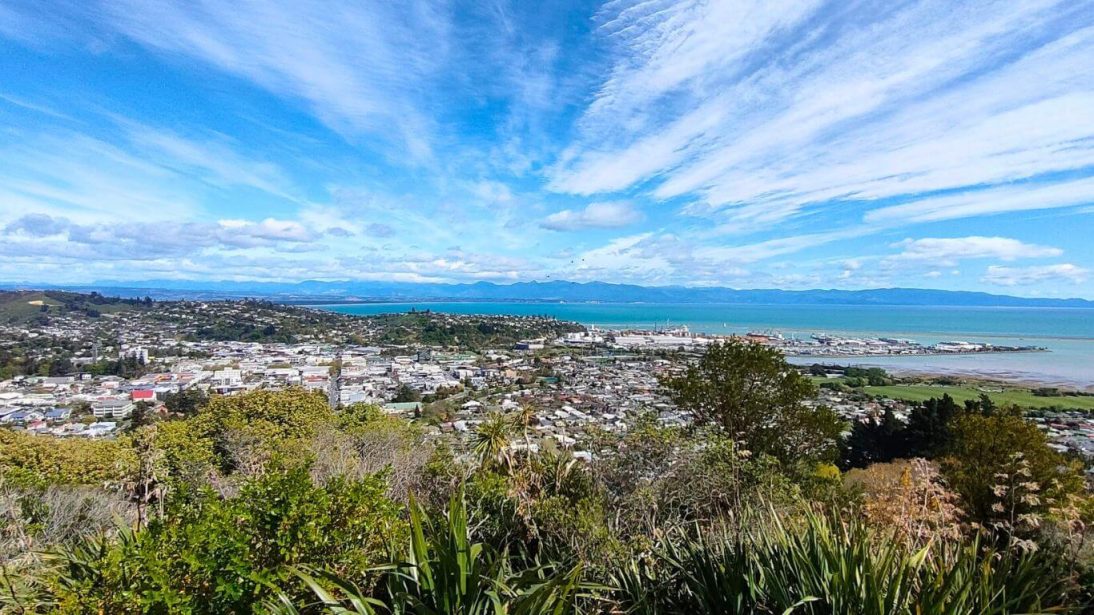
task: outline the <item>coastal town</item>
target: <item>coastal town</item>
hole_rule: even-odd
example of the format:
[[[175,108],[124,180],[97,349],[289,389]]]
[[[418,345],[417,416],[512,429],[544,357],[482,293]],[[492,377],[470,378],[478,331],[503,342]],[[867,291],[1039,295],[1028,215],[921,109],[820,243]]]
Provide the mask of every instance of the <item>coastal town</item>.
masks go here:
[[[0,615],[1001,615],[1094,613],[1094,91],[1094,0],[948,1],[584,0],[580,1],[0,0],[0,600]]]
[[[528,409],[533,437],[513,446],[548,447],[570,451],[575,458],[587,458],[589,437],[600,431],[626,431],[639,417],[651,416],[663,424],[685,424],[690,420],[660,391],[659,378],[682,368],[719,338],[693,334],[685,328],[655,331],[611,331],[538,317],[473,316],[425,313],[395,317],[362,318],[246,301],[240,302],[158,302],[94,316],[75,312],[0,324],[0,349],[32,348],[41,367],[36,373],[8,374],[0,381],[0,426],[29,432],[78,437],[112,437],[124,431],[137,414],[171,415],[188,395],[233,395],[254,390],[296,387],[323,392],[333,409],[361,403],[377,405],[388,413],[419,421],[430,434],[457,436],[470,431],[490,413]],[[818,334],[807,340],[791,339],[770,332],[747,334],[744,339],[803,356],[830,357],[937,352],[1031,351],[955,341],[927,346],[901,338],[853,339]],[[849,421],[862,421],[891,410],[899,419],[905,417],[912,403],[868,394],[869,387],[820,386],[815,403],[829,406]],[[1094,418],[1088,413],[1055,408],[1030,417],[1049,434],[1053,447],[1094,457]],[[813,374],[822,381],[843,372],[823,368]],[[238,331],[217,330],[222,319],[231,319]],[[261,341],[245,341],[257,333]]]
[[[1001,352],[1044,352],[1045,348],[1034,346],[1014,346],[956,340],[925,344],[907,338],[885,337],[855,337],[816,333],[803,337],[787,337],[776,331],[748,332],[743,337],[747,340],[776,347],[789,356],[804,357],[868,357],[963,354]],[[686,326],[658,331],[626,330],[610,333],[610,342],[622,348],[647,350],[661,348],[698,349],[717,340],[720,336],[711,336],[691,333]]]

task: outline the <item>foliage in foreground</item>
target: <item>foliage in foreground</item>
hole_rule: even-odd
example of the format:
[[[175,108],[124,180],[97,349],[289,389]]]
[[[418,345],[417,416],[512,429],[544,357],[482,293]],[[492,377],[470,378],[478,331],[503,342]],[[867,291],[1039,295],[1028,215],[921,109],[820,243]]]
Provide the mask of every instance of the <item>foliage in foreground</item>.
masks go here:
[[[323,486],[314,485],[303,468],[274,472],[244,484],[237,497],[224,499],[211,492],[179,495],[164,514],[142,531],[121,530],[114,539],[92,538],[63,549],[51,559],[54,566],[47,591],[59,610],[70,612],[140,613],[145,612],[215,613],[245,613],[277,592],[271,588],[289,588],[287,566],[306,565],[323,568],[358,583],[368,583],[370,568],[386,560],[389,549],[405,532],[399,507],[385,497],[386,482],[378,476],[356,481],[336,479]],[[300,583],[290,595],[299,600],[304,589]]]
[[[455,498],[438,526],[426,520],[422,509],[412,504],[410,547],[405,561],[387,567],[387,589],[371,594],[335,576],[299,573],[315,591],[318,600],[300,610],[284,596],[277,612],[482,614],[486,613],[631,613],[643,615],[678,613],[717,615],[756,613],[839,613],[869,615],[987,614],[1063,612],[1067,603],[1065,576],[1053,558],[1032,552],[994,550],[975,541],[931,542],[915,550],[858,521],[844,523],[813,513],[793,518],[774,513],[733,527],[727,525],[695,535],[679,532],[667,537],[662,545],[645,556],[624,561],[614,569],[605,586],[580,582],[580,567],[538,566],[516,570],[497,548],[472,541],[462,498]]]
[[[434,521],[412,498],[410,504],[410,540],[404,559],[380,568],[384,573],[381,590],[371,594],[347,579],[324,573],[317,575],[302,571],[295,572],[314,590],[318,601],[304,607],[303,611],[368,614],[380,612],[402,613],[437,613],[467,615],[497,613],[562,615],[575,612],[578,597],[587,587],[581,583],[581,566],[564,569],[557,565],[540,565],[515,569],[505,550],[489,544],[474,542],[462,494],[455,494],[441,519]],[[287,596],[282,595],[273,610],[288,615],[302,612]]]
[[[775,515],[741,532],[724,527],[712,533],[669,541],[650,559],[629,562],[615,574],[617,604],[627,612],[648,615],[663,613],[729,614],[740,613],[852,613],[865,615],[916,614],[972,614],[1045,612],[1067,603],[1062,577],[1051,558],[1011,551],[996,552],[975,542],[965,544],[959,541],[933,542],[915,550],[856,520],[846,523],[809,513],[800,519],[788,519]]]
[[[661,427],[654,416],[636,417],[629,431],[590,433],[591,463],[515,445],[523,429],[526,445],[533,412],[491,416],[470,441],[434,445],[411,426],[364,405],[331,412],[321,394],[288,391],[219,398],[188,419],[161,422],[112,443],[55,451],[44,445],[83,447],[81,441],[34,440],[32,454],[0,441],[0,509],[0,612],[305,613],[904,613],[1041,612],[1085,604],[1093,570],[1086,525],[1090,499],[1072,479],[1075,474],[1011,415],[968,410],[924,426],[947,436],[938,461],[914,460],[872,465],[843,475],[826,460],[832,439],[827,426],[795,442],[814,442],[790,456],[766,426],[753,420],[760,398],[741,408],[723,400],[713,405],[724,418],[696,427]],[[783,368],[748,358],[758,349],[744,347],[745,358],[707,365],[723,384],[757,378],[778,389]],[[809,411],[800,404],[798,383],[791,382],[786,416]],[[79,464],[93,468],[97,487],[80,485]],[[121,506],[120,527],[109,529],[103,519]],[[79,502],[79,515],[60,515],[68,502]],[[707,391],[714,396],[734,395],[732,385]],[[1016,443],[1027,451],[1005,454]]]

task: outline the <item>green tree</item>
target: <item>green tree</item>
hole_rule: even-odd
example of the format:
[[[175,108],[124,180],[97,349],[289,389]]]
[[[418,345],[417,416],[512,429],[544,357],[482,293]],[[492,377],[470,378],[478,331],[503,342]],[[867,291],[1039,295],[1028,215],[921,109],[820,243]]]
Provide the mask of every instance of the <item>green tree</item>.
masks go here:
[[[509,468],[512,464],[510,445],[516,432],[515,422],[509,417],[500,413],[495,412],[488,415],[485,420],[476,427],[472,437],[472,447],[474,452],[483,466]]]
[[[153,406],[150,402],[144,401],[140,401],[133,405],[135,406],[129,418],[128,432],[134,432],[143,427],[152,424],[154,417],[152,410]]]
[[[874,463],[889,462],[897,458],[906,457],[908,453],[906,426],[894,415],[891,409],[887,409],[880,419],[870,418],[864,421],[855,421],[850,434],[845,443],[841,462],[844,468],[863,468]]]
[[[863,384],[871,386],[883,386],[893,383],[888,374],[884,369],[875,367],[870,368],[856,367],[851,366],[847,368],[844,372],[845,377],[860,380]]]
[[[155,427],[154,438],[155,446],[163,452],[163,462],[165,469],[165,480],[173,484],[184,484],[194,487],[203,485],[210,471],[218,464],[212,437],[196,428],[191,420],[186,421],[166,421],[158,423]]]
[[[953,421],[945,456],[942,460],[942,470],[949,484],[963,498],[963,508],[975,520],[985,523],[1006,515],[1046,512],[1053,502],[1062,502],[1068,494],[1083,493],[1082,469],[1049,447],[1044,433],[1014,410],[985,416],[977,413],[964,413]],[[1034,497],[1028,497],[1016,508],[1001,501],[1013,490],[1013,486],[1005,484],[1019,475],[1023,477],[1018,479]]]
[[[212,397],[198,415],[189,421],[192,436],[212,443],[217,463],[222,470],[229,473],[239,470],[258,471],[272,457],[279,456],[287,460],[301,461],[310,441],[323,426],[333,425],[337,418],[330,408],[326,395],[321,391],[307,391],[297,388],[278,391],[259,390],[240,395]]]
[[[933,458],[946,449],[950,441],[952,421],[963,411],[947,393],[940,398],[933,398],[912,409],[909,415],[906,435],[910,456]]]
[[[136,463],[136,457],[127,439],[65,439],[48,436],[36,436],[0,428],[0,478],[18,483],[25,482],[100,485],[104,483],[115,483],[127,476]]]
[[[964,404],[966,412],[974,412],[986,415],[992,415],[997,409],[995,403],[987,394],[981,393],[976,400],[971,399],[966,400]]]
[[[168,393],[163,396],[163,402],[168,411],[186,416],[191,416],[196,415],[201,408],[208,402],[208,397],[204,391],[196,388],[187,388],[177,392]]]
[[[392,401],[397,403],[412,402],[416,402],[421,400],[421,393],[406,384],[401,385]]]
[[[732,338],[724,343],[712,344],[697,364],[689,366],[682,375],[668,377],[662,380],[663,387],[679,407],[690,412],[698,425],[714,425],[755,453],[770,454],[783,462],[830,457],[835,451],[842,424],[834,412],[824,407],[812,408],[806,402],[816,397],[816,389],[809,379],[789,365],[779,349]]]

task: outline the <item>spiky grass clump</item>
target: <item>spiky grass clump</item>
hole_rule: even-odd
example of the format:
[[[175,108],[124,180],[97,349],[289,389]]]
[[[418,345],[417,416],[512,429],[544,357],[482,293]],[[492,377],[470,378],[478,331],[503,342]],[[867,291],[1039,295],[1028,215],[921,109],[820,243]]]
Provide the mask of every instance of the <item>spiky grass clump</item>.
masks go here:
[[[628,562],[615,574],[616,599],[625,612],[649,615],[665,613],[727,614],[746,613],[790,613],[891,615],[1040,613],[1062,611],[1066,596],[1057,570],[1036,553],[991,550],[974,541],[968,544],[957,541],[931,542],[915,551],[858,521],[838,522],[814,513],[798,519],[784,519],[776,515],[744,531],[725,530],[672,540],[646,561]]]

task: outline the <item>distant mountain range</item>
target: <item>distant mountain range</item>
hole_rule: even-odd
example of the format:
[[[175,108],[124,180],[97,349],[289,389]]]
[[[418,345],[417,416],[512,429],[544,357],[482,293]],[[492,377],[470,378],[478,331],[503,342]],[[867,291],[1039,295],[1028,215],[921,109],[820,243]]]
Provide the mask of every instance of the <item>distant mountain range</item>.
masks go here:
[[[809,305],[882,305],[1048,307],[1094,308],[1094,301],[1079,299],[1026,298],[977,292],[903,288],[856,290],[806,290],[703,288],[676,286],[654,287],[598,282],[580,283],[560,281],[501,284],[486,282],[454,284],[350,281],[306,281],[295,283],[149,280],[140,282],[102,282],[86,285],[50,285],[19,283],[0,283],[0,288],[15,289],[38,288],[62,289],[83,292],[96,291],[110,296],[135,297],[151,296],[156,299],[200,298],[205,299],[252,297],[292,303],[410,301],[430,300],[473,301],[668,303],[711,303]]]

